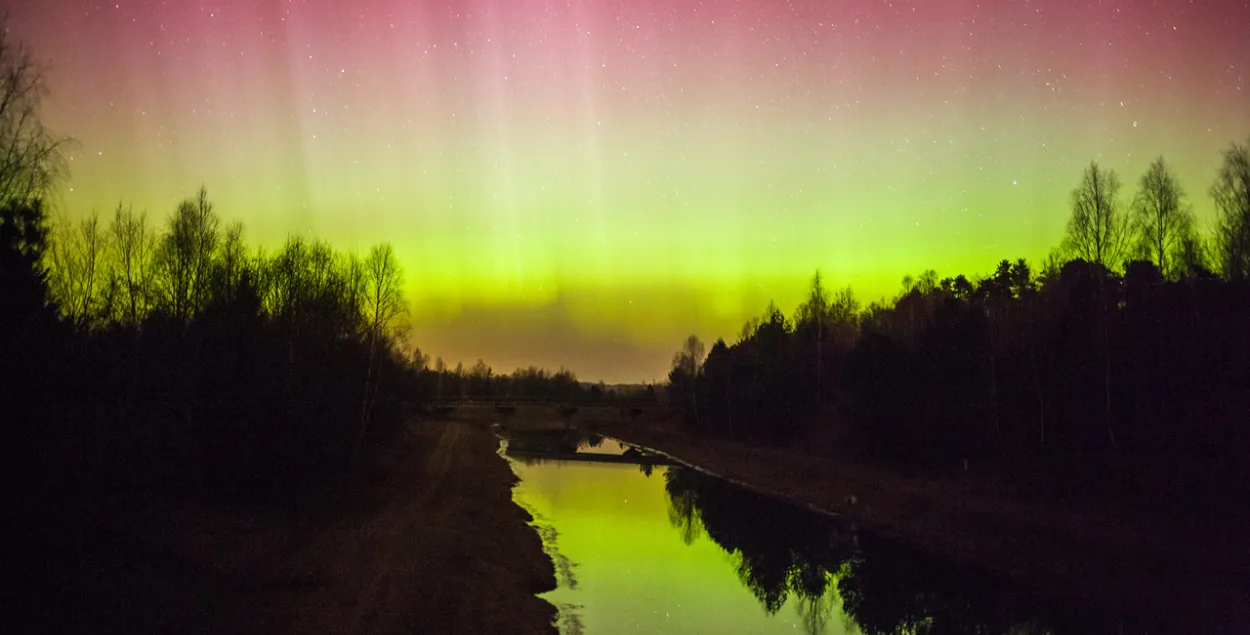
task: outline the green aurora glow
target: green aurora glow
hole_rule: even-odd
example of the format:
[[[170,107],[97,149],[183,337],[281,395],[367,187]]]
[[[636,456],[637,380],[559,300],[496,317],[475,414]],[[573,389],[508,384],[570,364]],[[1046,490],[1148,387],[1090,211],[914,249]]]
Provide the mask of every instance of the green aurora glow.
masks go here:
[[[224,218],[244,220],[250,242],[274,249],[291,233],[309,233],[351,250],[390,240],[407,270],[413,343],[453,364],[481,357],[503,372],[520,365],[569,366],[584,379],[659,380],[684,335],[729,339],[772,299],[789,312],[818,267],[833,286],[853,285],[862,301],[894,293],[902,276],[933,267],[942,275],[986,273],[1001,258],[1041,259],[1058,242],[1068,213],[1068,194],[1091,158],[1115,169],[1130,187],[1156,155],[1172,162],[1202,222],[1213,213],[1206,192],[1225,146],[1250,134],[1246,73],[1250,58],[1240,26],[1250,22],[1250,9],[1230,3],[1107,3],[1091,9],[1080,3],[785,3],[757,0],[701,6],[695,3],[468,1],[459,8],[386,0],[362,4],[317,2],[132,2],[90,6],[71,0],[18,3],[9,26],[51,64],[48,124],[80,140],[71,160],[72,178],[55,206],[70,218],[124,202],[161,218],[204,183]]]

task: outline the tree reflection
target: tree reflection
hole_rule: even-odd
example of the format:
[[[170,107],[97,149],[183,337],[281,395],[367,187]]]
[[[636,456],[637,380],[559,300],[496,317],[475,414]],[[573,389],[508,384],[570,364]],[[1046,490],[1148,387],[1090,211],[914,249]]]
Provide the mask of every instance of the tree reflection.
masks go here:
[[[804,566],[799,569],[791,583],[796,595],[796,608],[805,632],[814,635],[826,632],[827,626],[839,603],[839,597],[836,592],[835,575],[819,567]]]
[[[736,559],[738,579],[754,594],[767,614],[775,614],[791,599],[806,633],[824,633],[838,610],[865,635],[891,635],[909,633],[1003,633],[1116,632],[1123,625],[1098,612],[1061,609],[986,572],[941,562],[916,550],[866,534],[857,535],[836,521],[784,502],[756,495],[726,482],[686,468],[670,467],[664,471],[670,521],[688,546],[704,534]]]
[[[678,530],[684,544],[691,545],[700,534],[702,524],[697,504],[696,484],[692,480],[698,473],[685,469],[668,469],[664,475],[669,501],[668,517],[671,524]]]
[[[850,541],[830,532],[823,522],[813,522],[810,514],[789,505],[757,497],[742,501],[741,489],[689,469],[674,467],[665,471],[670,521],[681,533],[683,541],[690,545],[704,531],[717,544],[736,557],[738,578],[755,596],[768,614],[776,614],[792,596],[807,633],[823,633],[838,603],[833,573],[841,561],[850,555]]]

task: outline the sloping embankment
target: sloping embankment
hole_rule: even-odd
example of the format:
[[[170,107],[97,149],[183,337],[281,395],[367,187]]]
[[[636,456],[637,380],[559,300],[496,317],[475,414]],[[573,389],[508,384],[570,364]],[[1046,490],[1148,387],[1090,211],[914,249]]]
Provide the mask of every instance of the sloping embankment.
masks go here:
[[[1185,631],[1206,624],[1244,623],[1250,616],[1250,542],[1226,536],[1164,528],[1150,519],[1090,506],[1065,507],[993,495],[971,483],[950,480],[907,478],[886,471],[785,450],[757,448],[722,440],[694,438],[660,424],[600,427],[601,433],[663,452],[693,466],[764,493],[845,518],[871,530],[920,547],[942,557],[995,570],[1031,587],[1059,596],[1092,599],[1122,611],[1154,614]]]

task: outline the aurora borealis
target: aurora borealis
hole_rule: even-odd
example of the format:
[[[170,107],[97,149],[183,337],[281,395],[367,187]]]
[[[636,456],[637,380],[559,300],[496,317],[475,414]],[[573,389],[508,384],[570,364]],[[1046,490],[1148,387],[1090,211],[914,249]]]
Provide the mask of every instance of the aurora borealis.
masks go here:
[[[852,285],[865,302],[894,292],[901,277],[932,267],[941,275],[987,273],[1000,258],[1041,259],[1059,240],[1069,211],[1068,194],[1091,158],[1120,173],[1128,197],[1150,161],[1162,153],[1174,167],[1202,224],[1213,214],[1207,191],[1225,146],[1250,135],[1249,3],[1241,2],[914,1],[458,1],[118,0],[10,0],[9,29],[50,65],[47,125],[77,140],[57,211],[71,217],[125,203],[161,219],[203,183],[224,218],[244,220],[249,241],[274,248],[290,233],[311,233],[349,250],[391,240],[407,271],[413,342],[452,363],[483,358],[500,371],[522,365],[569,366],[585,380],[658,380],[685,334],[730,338],[771,299],[792,310],[813,270],[820,268],[834,286]]]

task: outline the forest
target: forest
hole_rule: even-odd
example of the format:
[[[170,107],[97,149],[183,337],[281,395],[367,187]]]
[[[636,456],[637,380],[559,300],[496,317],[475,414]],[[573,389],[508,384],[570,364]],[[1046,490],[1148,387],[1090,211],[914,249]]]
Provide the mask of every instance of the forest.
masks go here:
[[[403,275],[389,245],[376,245],[364,256],[336,252],[327,243],[293,237],[272,254],[246,246],[240,224],[223,227],[205,190],[184,201],[160,228],[120,206],[106,224],[95,214],[73,223],[48,224],[39,200],[10,202],[0,213],[8,297],[5,319],[5,384],[17,388],[6,406],[21,431],[16,459],[44,477],[29,482],[138,478],[220,494],[287,500],[302,486],[331,483],[397,429],[400,401],[411,398],[412,364],[400,350]]]
[[[916,471],[943,472],[982,468],[1004,475],[1015,485],[1058,497],[1106,497],[1182,515],[1218,516],[1241,508],[1250,478],[1250,327],[1250,140],[1229,145],[1209,193],[1216,205],[1216,222],[1206,236],[1198,227],[1184,190],[1162,157],[1154,162],[1126,203],[1117,173],[1091,162],[1072,194],[1072,211],[1064,240],[1037,270],[1023,259],[1001,261],[990,275],[941,277],[932,270],[905,279],[895,298],[861,307],[850,287],[831,293],[817,271],[806,298],[789,317],[774,305],[746,324],[735,342],[716,341],[709,349],[693,334],[672,359],[668,396],[690,431],[762,444],[802,445]]]
[[[499,375],[483,362],[451,368],[406,345],[404,275],[389,244],[376,245],[363,255],[336,251],[328,243],[294,236],[273,253],[245,245],[242,224],[223,225],[204,189],[183,202],[162,225],[119,205],[106,222],[95,213],[73,222],[49,222],[39,200],[10,203],[0,211],[7,303],[4,319],[5,383],[15,388],[6,408],[17,419],[20,442],[8,445],[33,482],[48,482],[75,476],[66,491],[102,478],[180,484],[213,496],[258,498],[286,504],[327,488],[368,464],[369,454],[386,446],[405,416],[416,415],[438,398],[504,395],[514,398],[566,400],[607,395],[600,386],[583,386],[572,371],[530,367]]]

